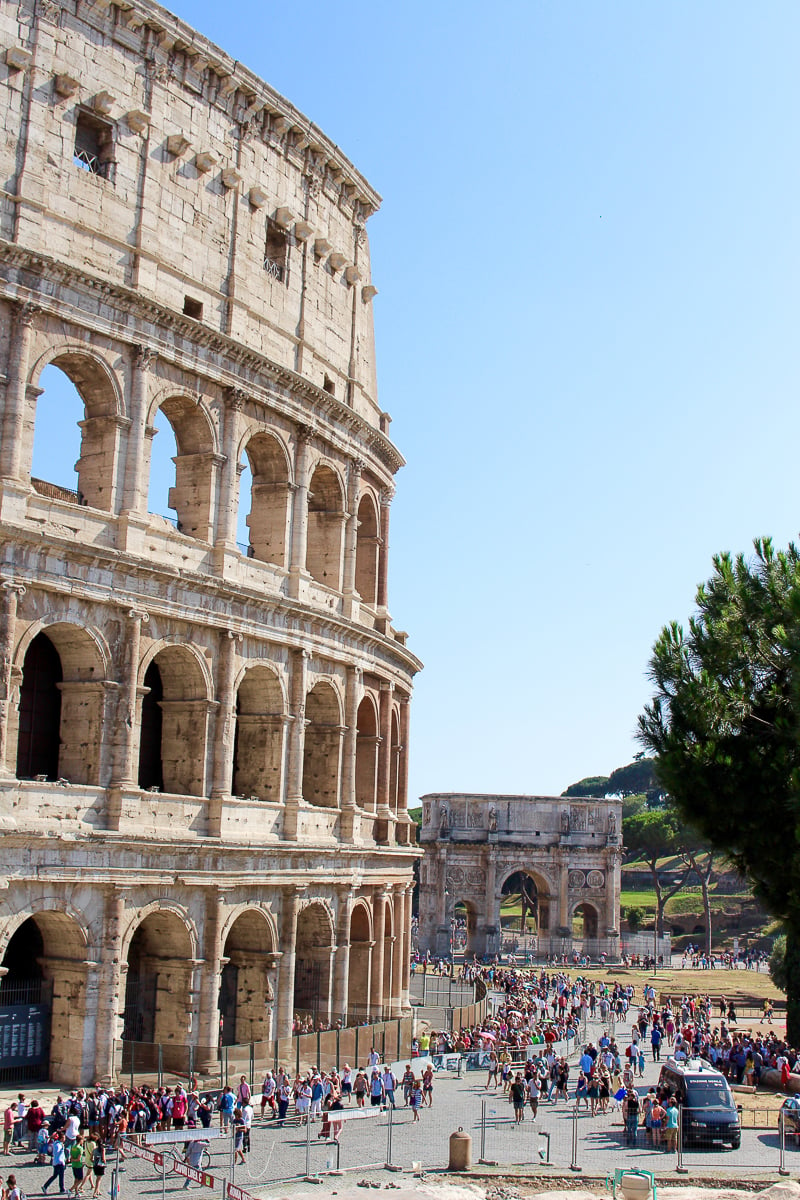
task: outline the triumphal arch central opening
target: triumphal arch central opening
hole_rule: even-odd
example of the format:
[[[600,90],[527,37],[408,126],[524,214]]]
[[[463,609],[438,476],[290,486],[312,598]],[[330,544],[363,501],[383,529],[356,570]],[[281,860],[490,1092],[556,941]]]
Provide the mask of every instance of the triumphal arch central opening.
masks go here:
[[[420,950],[445,955],[462,949],[468,957],[493,955],[510,950],[527,951],[540,958],[575,953],[617,958],[619,947],[621,855],[621,800],[608,799],[436,793],[423,796],[423,821],[420,840],[426,851],[421,866],[418,941]]]

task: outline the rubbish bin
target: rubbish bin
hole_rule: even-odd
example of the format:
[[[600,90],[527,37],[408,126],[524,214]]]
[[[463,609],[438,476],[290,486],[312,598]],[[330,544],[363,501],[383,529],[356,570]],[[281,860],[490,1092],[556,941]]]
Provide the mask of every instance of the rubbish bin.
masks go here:
[[[470,1170],[472,1166],[472,1139],[470,1135],[464,1132],[462,1127],[451,1134],[449,1140],[449,1171],[461,1171]]]

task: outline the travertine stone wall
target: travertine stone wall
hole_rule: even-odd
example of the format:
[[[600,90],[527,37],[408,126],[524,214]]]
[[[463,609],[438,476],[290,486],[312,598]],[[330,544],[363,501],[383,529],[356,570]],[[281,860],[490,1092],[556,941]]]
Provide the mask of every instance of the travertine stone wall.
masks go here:
[[[420,839],[426,853],[420,866],[419,948],[440,954],[449,952],[456,912],[467,915],[467,954],[494,955],[501,950],[500,906],[505,882],[520,871],[532,881],[537,905],[537,949],[542,957],[573,952],[572,924],[576,909],[584,914],[584,930],[590,930],[575,947],[592,954],[616,955],[619,943],[622,839],[621,835],[622,801],[553,797],[437,793],[423,796],[423,820]]]
[[[371,277],[365,223],[379,202],[374,191],[318,128],[250,72],[150,0],[18,0],[0,7],[0,165],[6,185],[0,199],[0,796],[0,966],[13,937],[44,946],[37,960],[53,985],[51,1076],[62,1082],[94,1081],[120,1070],[122,1040],[158,1041],[215,1054],[221,1015],[226,1041],[285,1035],[299,1009],[322,1022],[399,1014],[407,1009],[414,826],[407,816],[408,711],[416,660],[387,608],[389,512],[401,456],[387,436],[389,419],[377,403],[373,354]],[[30,476],[42,372],[51,363],[67,374],[84,402],[76,491]],[[178,446],[170,500],[176,523],[147,512],[151,452],[158,414],[171,425]],[[245,462],[253,472],[249,547],[235,542],[239,479]]]

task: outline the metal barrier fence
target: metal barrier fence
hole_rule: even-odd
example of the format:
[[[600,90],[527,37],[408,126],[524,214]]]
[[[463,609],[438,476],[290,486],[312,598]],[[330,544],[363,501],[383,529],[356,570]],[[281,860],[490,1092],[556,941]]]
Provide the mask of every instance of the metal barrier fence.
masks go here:
[[[456,1008],[472,1004],[476,999],[476,984],[467,980],[455,979],[448,975],[441,976],[437,975],[416,973],[410,978],[410,996],[412,1003],[424,1006]]]
[[[237,1081],[243,1073],[252,1082],[268,1070],[281,1066],[297,1074],[316,1067],[341,1069],[346,1062],[354,1067],[365,1064],[374,1047],[382,1061],[395,1062],[410,1055],[414,1018],[409,1016],[368,1025],[297,1035],[277,1040],[218,1047],[132,1042],[123,1042],[120,1075],[132,1084],[147,1082],[161,1086],[165,1083],[196,1078],[203,1090],[213,1090]]]

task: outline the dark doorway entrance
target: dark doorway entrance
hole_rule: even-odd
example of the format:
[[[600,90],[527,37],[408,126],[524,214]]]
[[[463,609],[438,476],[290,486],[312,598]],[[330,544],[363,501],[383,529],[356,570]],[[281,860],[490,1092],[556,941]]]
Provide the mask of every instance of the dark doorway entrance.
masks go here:
[[[56,648],[44,633],[40,633],[32,640],[24,658],[19,710],[19,729],[16,774],[19,779],[32,779],[42,774],[49,780],[57,780],[59,773],[61,694],[58,686],[63,680],[61,660]]]

